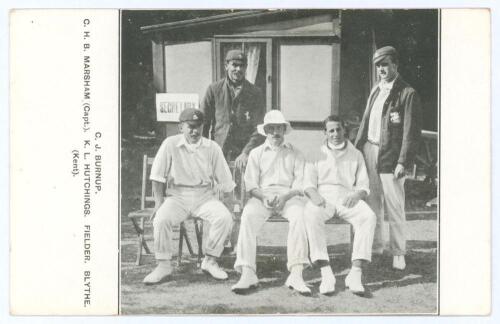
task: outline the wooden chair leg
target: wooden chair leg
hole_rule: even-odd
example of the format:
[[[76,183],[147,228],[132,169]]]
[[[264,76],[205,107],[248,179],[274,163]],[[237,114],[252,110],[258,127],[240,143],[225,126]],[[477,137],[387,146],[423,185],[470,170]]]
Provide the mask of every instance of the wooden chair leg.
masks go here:
[[[201,258],[203,254],[202,250],[203,238],[203,220],[197,221],[199,220],[195,220],[195,229],[198,247],[198,255],[197,259],[198,265],[201,265]]]
[[[137,248],[136,265],[140,265],[141,264],[142,250],[142,242],[143,238],[141,233],[138,237]]]
[[[178,259],[178,265],[182,264],[181,263],[182,255],[183,244],[184,236],[186,230],[183,222],[180,223],[179,234],[179,240]]]
[[[142,240],[142,245],[147,255],[148,254],[152,254],[151,250],[149,248],[145,239],[144,240],[144,235],[141,237],[143,237]]]
[[[138,236],[137,239],[137,249],[136,260],[135,264],[140,266],[142,254],[143,240],[144,242],[143,235],[143,228],[138,224],[134,218],[131,219],[131,220],[136,231]]]
[[[190,242],[189,237],[187,234],[187,230],[185,230],[184,233],[184,238],[186,242],[186,245],[191,256],[194,256],[194,252],[192,246]]]
[[[144,232],[145,224],[144,226],[145,219],[143,218],[141,218],[141,227],[140,225],[141,231],[141,243],[147,255],[148,254],[152,254],[148,246],[144,237]]]

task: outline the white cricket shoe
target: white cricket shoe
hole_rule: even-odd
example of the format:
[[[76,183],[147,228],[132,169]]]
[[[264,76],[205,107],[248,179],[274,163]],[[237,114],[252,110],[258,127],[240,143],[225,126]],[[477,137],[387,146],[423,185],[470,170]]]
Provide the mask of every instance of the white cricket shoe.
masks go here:
[[[173,271],[173,267],[171,265],[170,261],[160,261],[156,268],[149,274],[143,279],[143,283],[148,285],[152,284],[156,284],[161,282],[166,279],[169,275],[171,275]]]
[[[226,272],[220,268],[216,261],[212,260],[207,260],[206,256],[202,262],[201,266],[201,270],[209,274],[214,278],[218,280],[225,280],[229,277],[228,276]]]
[[[234,285],[231,288],[232,291],[237,294],[245,293],[246,292],[257,287],[259,282],[258,278],[255,273],[254,271],[249,269],[249,270],[243,272],[241,276],[239,281]]]
[[[393,268],[400,270],[404,270],[406,266],[405,260],[405,256],[403,255],[399,255],[397,256],[393,256]]]
[[[291,289],[293,289],[298,292],[302,295],[306,296],[310,296],[311,295],[311,291],[307,286],[304,281],[300,276],[294,275],[290,274],[292,275],[289,275],[286,281],[285,285]]]
[[[345,279],[345,286],[355,294],[363,294],[365,293],[365,289],[361,281],[361,277],[362,273],[361,269],[357,270],[355,270],[351,269],[351,270]]]
[[[334,293],[335,289],[336,279],[332,271],[330,269],[330,271],[322,275],[322,280],[319,289],[320,294],[322,294],[326,295]]]

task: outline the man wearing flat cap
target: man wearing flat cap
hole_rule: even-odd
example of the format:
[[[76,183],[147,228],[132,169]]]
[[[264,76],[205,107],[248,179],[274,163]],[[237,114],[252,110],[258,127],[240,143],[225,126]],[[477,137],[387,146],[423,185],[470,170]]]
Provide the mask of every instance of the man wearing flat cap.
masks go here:
[[[228,209],[214,195],[214,186],[226,193],[231,192],[235,186],[231,173],[218,144],[213,141],[201,136],[205,114],[196,109],[189,108],[182,111],[180,115],[180,134],[166,138],[158,150],[151,169],[150,178],[153,184],[153,193],[155,204],[154,223],[154,251],[158,264],[154,271],[144,278],[143,283],[148,284],[159,283],[167,278],[174,270],[171,264],[172,250],[173,227],[179,224],[190,216],[199,217],[210,224],[210,230],[205,248],[205,257],[201,266],[202,270],[209,273],[214,278],[222,280],[227,279],[227,273],[218,266],[216,259],[222,254],[224,240],[228,235],[232,225],[232,216]]]
[[[241,50],[230,50],[227,54],[225,60],[226,77],[209,86],[201,103],[201,109],[205,114],[206,118],[204,131],[203,135],[208,138],[212,138],[219,144],[223,151],[227,161],[235,160],[237,168],[242,168],[246,163],[251,150],[261,144],[265,139],[256,132],[256,126],[262,122],[266,110],[263,95],[260,89],[244,78],[247,66],[247,57]]]
[[[398,74],[399,55],[393,46],[386,46],[376,50],[373,56],[373,63],[375,64],[379,82],[371,91],[355,142],[356,147],[363,152],[367,168],[370,185],[370,193],[367,200],[370,206],[377,216],[377,220],[373,245],[373,253],[381,255],[384,249],[383,232],[384,213],[387,213],[389,224],[389,249],[393,257],[393,268],[401,270],[405,269],[406,239],[405,195],[404,187],[406,171],[412,168],[417,151],[421,132],[421,104],[417,92]]]

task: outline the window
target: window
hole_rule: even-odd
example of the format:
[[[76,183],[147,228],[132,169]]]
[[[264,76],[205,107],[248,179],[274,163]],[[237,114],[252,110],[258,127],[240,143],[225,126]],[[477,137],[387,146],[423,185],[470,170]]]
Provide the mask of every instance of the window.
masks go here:
[[[171,93],[198,93],[200,102],[201,101],[209,84],[212,82],[212,43],[209,41],[200,42],[177,44],[167,44],[165,48],[165,65],[166,87],[166,92]]]
[[[319,43],[311,44],[289,44],[285,43],[279,45],[279,96],[280,108],[290,121],[320,121],[332,112],[332,91],[333,87],[332,68],[332,45]],[[338,92],[334,95],[338,96]]]

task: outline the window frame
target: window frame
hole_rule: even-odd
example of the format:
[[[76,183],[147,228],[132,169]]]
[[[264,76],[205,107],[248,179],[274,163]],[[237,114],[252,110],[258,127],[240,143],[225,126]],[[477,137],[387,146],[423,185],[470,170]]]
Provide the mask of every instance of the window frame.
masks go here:
[[[340,44],[340,39],[335,36],[326,36],[322,37],[309,37],[279,38],[274,41],[275,65],[275,71],[274,72],[276,76],[275,101],[277,107],[281,107],[281,83],[282,81],[280,77],[281,73],[281,45],[331,45],[332,60],[331,73],[332,71],[331,88],[331,96],[330,101],[331,107],[330,114],[339,113],[340,95],[340,89],[339,85],[340,75],[340,57],[341,53]],[[307,129],[313,130],[322,129],[323,125],[323,121],[314,121],[294,120],[289,122],[295,127],[306,130]]]

